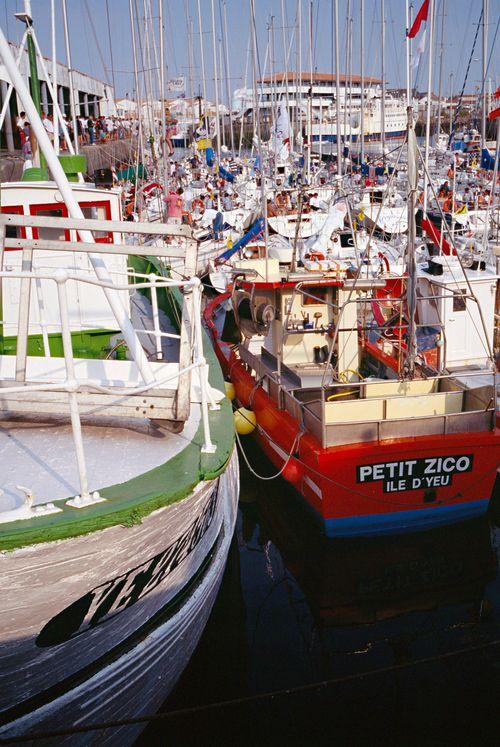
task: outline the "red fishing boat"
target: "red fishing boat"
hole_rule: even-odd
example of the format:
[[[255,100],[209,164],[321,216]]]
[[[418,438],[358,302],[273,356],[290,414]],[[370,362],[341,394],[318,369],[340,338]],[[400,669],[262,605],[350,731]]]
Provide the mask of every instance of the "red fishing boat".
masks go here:
[[[500,429],[496,427],[496,373],[491,356],[494,313],[494,289],[498,276],[486,267],[464,269],[457,254],[432,257],[425,265],[415,266],[414,203],[409,199],[409,231],[406,281],[399,280],[399,296],[393,280],[361,276],[363,272],[337,266],[334,271],[285,270],[275,259],[240,260],[231,291],[209,304],[204,314],[222,367],[233,386],[239,417],[255,424],[254,435],[267,456],[319,517],[328,536],[366,535],[429,528],[477,516],[487,511],[500,456]]]

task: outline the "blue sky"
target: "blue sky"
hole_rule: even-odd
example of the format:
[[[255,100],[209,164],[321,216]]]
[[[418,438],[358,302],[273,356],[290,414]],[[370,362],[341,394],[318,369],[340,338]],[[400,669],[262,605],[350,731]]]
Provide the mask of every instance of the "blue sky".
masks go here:
[[[128,0],[71,0],[67,0],[73,67],[102,79],[112,79],[106,3],[109,11],[114,74],[118,96],[134,93],[131,37]],[[448,92],[450,71],[454,74],[454,89],[457,93],[462,86],[482,5],[481,0],[435,0],[439,44],[443,3],[446,7],[444,48],[443,91]],[[168,76],[189,75],[188,19],[192,18],[194,63],[191,68],[196,95],[200,85],[200,37],[198,29],[197,0],[164,0],[166,57]],[[263,71],[268,43],[272,36],[270,28],[274,24],[275,70],[283,69],[282,3],[285,9],[285,32],[289,43],[295,27],[298,0],[254,0],[260,64]],[[228,35],[230,85],[233,89],[243,86],[249,40],[249,0],[226,0]],[[389,87],[405,87],[405,0],[385,0],[386,16],[386,74]],[[313,0],[313,66],[319,71],[332,72],[332,0]],[[365,0],[365,75],[380,77],[380,0]],[[213,94],[213,59],[211,13],[211,0],[200,0],[208,93]],[[42,50],[47,56],[51,56],[50,27],[50,0],[32,0],[32,12]],[[24,7],[22,0],[0,0],[0,22],[9,39],[18,42],[23,26],[12,16]],[[353,34],[353,72],[360,72],[359,28],[360,0],[350,0]],[[309,28],[310,0],[302,0],[302,68],[309,70]],[[481,84],[481,34],[480,30],[465,90],[472,91]],[[345,69],[346,21],[348,0],[339,0],[341,70]],[[500,84],[499,30],[488,73],[494,88]],[[490,0],[489,32],[490,50],[500,16],[500,0]],[[139,24],[144,30],[144,6],[151,6],[153,18],[158,18],[158,0],[132,0],[139,11]],[[57,58],[66,61],[59,0],[55,0],[58,27]],[[220,21],[224,0],[215,0],[217,38],[221,38]],[[418,87],[423,90],[427,83],[426,63],[422,63],[418,75]],[[297,62],[294,43],[288,68],[294,69]],[[251,85],[251,71],[249,67],[247,83]],[[416,10],[423,0],[414,0]],[[434,88],[437,91],[437,64]]]

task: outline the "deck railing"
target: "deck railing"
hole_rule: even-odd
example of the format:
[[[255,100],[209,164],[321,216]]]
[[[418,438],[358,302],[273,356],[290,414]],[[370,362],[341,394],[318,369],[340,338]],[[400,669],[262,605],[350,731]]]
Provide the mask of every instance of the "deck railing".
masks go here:
[[[202,284],[195,275],[197,246],[183,226],[161,225],[147,225],[125,222],[0,214],[0,298],[8,281],[20,281],[15,364],[15,374],[0,379],[0,409],[6,414],[56,412],[61,406],[69,408],[81,493],[67,503],[73,506],[82,507],[103,500],[97,492],[90,494],[81,426],[81,411],[122,416],[154,416],[181,424],[189,417],[191,397],[191,372],[198,371],[201,394],[201,415],[204,437],[202,452],[213,453],[216,449],[210,437],[209,410],[218,408],[212,396],[208,380],[208,365],[203,352],[202,313]],[[79,376],[73,352],[68,294],[69,281],[121,292],[146,291],[150,294],[152,314],[152,329],[134,329],[134,334],[153,337],[156,361],[163,362],[162,339],[173,338],[179,340],[179,356],[175,370],[165,372],[165,366],[152,367],[152,379],[135,385],[115,386],[108,380],[97,381]],[[174,258],[184,267],[180,280],[152,273],[147,275],[128,267],[123,273],[110,271],[121,278],[116,282],[101,280],[90,269],[83,271],[63,266],[53,269],[37,269],[33,267],[33,252],[40,249],[101,255],[117,254],[161,257],[167,260]],[[47,325],[44,319],[41,282],[52,282],[55,288],[64,362],[64,374],[59,376],[45,375],[46,381],[30,381],[27,374],[29,332],[34,324],[40,326],[44,359],[50,359],[51,355]],[[25,238],[5,238],[8,226],[30,228],[42,227],[175,236],[187,240],[184,247],[168,244],[154,248],[123,243],[107,244]],[[179,334],[161,330],[158,292],[179,289],[183,297]],[[22,269],[4,270],[5,249],[22,249]],[[31,285],[34,285],[39,321],[30,320]],[[104,374],[119,367],[118,361],[106,360]],[[178,386],[168,390],[165,385],[176,380]],[[5,365],[15,356],[3,356]],[[146,411],[144,407],[145,395],[149,397]]]

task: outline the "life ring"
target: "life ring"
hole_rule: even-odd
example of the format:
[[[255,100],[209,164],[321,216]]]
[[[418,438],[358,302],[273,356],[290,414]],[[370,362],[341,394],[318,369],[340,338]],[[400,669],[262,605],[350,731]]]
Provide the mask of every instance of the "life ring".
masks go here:
[[[387,273],[388,272],[390,271],[390,265],[389,260],[386,255],[379,251],[378,254],[379,257],[385,265]]]
[[[310,252],[306,254],[305,253],[304,258],[307,259],[314,261],[324,261],[325,259],[325,255],[321,252]]]
[[[200,198],[196,198],[192,201],[191,206],[192,213],[197,211],[197,208],[199,212],[203,213],[205,210],[204,202]]]

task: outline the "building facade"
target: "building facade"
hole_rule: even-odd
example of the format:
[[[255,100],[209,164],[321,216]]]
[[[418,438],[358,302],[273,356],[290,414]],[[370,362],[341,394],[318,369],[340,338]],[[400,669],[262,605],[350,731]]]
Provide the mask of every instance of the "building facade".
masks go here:
[[[79,71],[73,69],[73,82],[75,98],[76,111],[78,115],[87,116],[111,115],[115,113],[114,91],[111,85]],[[20,145],[15,123],[22,107],[15,93],[10,98],[9,108],[0,135],[0,147],[13,152]],[[67,66],[57,61],[57,97],[59,106],[63,115],[70,116],[70,95],[69,74]],[[47,85],[47,75],[52,76],[52,59],[43,57],[43,66],[37,58],[37,66],[40,88],[40,97],[43,111],[48,114],[52,113],[53,108]],[[4,66],[0,63],[0,107],[4,104],[7,94],[10,79]],[[31,88],[28,53],[25,49],[22,55],[19,67],[22,75]],[[11,51],[16,59],[19,52],[19,47],[11,43]]]

